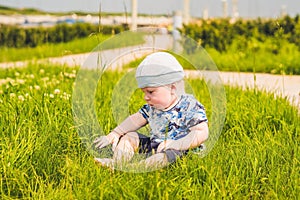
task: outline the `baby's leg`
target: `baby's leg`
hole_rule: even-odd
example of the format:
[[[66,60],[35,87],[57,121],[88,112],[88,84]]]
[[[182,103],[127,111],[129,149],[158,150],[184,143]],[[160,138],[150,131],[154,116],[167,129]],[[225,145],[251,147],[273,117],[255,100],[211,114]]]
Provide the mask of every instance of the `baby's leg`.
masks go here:
[[[146,165],[144,166],[147,168],[159,168],[167,166],[169,163],[167,157],[168,156],[164,153],[158,153],[156,154],[155,154],[151,156],[146,159],[141,161],[140,164]]]
[[[130,132],[128,133],[122,137],[117,145],[114,150],[114,155],[113,157],[114,161],[119,162],[126,162],[130,161],[134,154],[135,150],[137,150],[139,143],[139,138],[137,133],[135,132]]]

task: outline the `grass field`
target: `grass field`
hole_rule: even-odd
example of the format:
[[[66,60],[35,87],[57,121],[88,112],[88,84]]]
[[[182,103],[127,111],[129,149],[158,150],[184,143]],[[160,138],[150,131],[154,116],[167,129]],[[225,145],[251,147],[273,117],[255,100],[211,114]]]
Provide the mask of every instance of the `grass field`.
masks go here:
[[[297,110],[288,104],[287,99],[279,98],[274,99],[274,95],[252,89],[243,91],[237,88],[226,87],[227,103],[226,121],[221,135],[213,150],[205,158],[200,158],[193,153],[177,163],[156,171],[145,173],[128,173],[121,171],[115,171],[95,165],[92,155],[87,151],[77,133],[72,114],[72,92],[78,68],[73,68],[57,66],[32,65],[21,69],[0,69],[0,149],[1,165],[0,199],[297,199],[300,192],[299,174],[300,168],[300,134],[300,120]],[[104,127],[104,131],[111,130],[115,124],[110,109],[109,98],[115,85],[122,74],[110,73],[104,74],[101,86],[103,93],[97,93],[96,104],[99,123]],[[189,80],[197,97],[207,108],[209,117],[211,117],[209,95],[203,87],[204,83],[198,80]],[[105,95],[107,101],[100,101],[101,95]],[[137,104],[130,109],[136,109]],[[100,113],[99,108],[103,108]]]
[[[33,61],[40,59],[51,57],[60,57],[60,56],[91,52],[100,44],[113,37],[113,36],[109,35],[95,34],[91,34],[88,38],[78,39],[66,43],[52,44],[50,43],[32,48],[28,47],[29,48],[9,48],[1,47],[0,50],[1,54],[0,55],[0,62],[22,61],[26,60]],[[109,42],[109,46],[102,46],[103,50],[108,49],[118,48],[131,45],[135,45],[144,41],[143,34],[135,33],[134,38],[130,38],[134,35],[127,36],[127,37],[123,35],[121,40],[116,37],[113,42]]]

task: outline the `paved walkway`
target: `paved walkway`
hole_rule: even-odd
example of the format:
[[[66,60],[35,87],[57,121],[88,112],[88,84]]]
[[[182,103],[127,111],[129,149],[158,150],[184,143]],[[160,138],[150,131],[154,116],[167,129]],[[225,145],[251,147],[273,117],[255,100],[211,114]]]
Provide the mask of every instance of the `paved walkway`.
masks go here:
[[[267,92],[272,92],[275,96],[280,96],[287,97],[293,106],[294,105],[300,109],[300,75],[275,75],[263,73],[259,73],[253,74],[255,73],[235,72],[219,72],[209,71],[199,72],[195,73],[195,71],[186,71],[186,75],[189,77],[200,77],[204,76],[213,77],[219,76],[224,85],[238,86],[244,89],[251,88],[258,88],[259,90],[263,90]]]
[[[265,91],[274,93],[276,95],[287,97],[292,104],[296,106],[300,109],[300,75],[295,76],[289,75],[275,75],[260,73],[252,74],[254,73],[242,73],[224,72],[220,72],[221,79],[223,80],[224,84],[232,85],[236,85],[245,88],[257,88],[261,90],[265,90]]]
[[[171,35],[155,35],[155,37],[147,37],[145,44],[124,48],[101,51],[101,53],[97,52],[65,56],[61,57],[44,59],[37,62],[45,62],[61,64],[65,64],[69,66],[81,66],[85,68],[96,68],[100,66],[110,66],[109,69],[115,70],[135,59],[140,58],[154,51],[153,46],[156,49],[171,49],[173,42]],[[291,103],[300,109],[300,75],[275,75],[259,73],[253,74],[254,73],[230,72],[219,72],[220,77],[224,84],[239,86],[243,88],[252,88],[256,87],[259,89],[274,93],[276,95],[287,96]],[[17,67],[27,66],[28,62],[11,62],[9,63],[0,63],[0,68]],[[191,71],[186,73],[191,76]],[[98,62],[102,59],[102,63]]]

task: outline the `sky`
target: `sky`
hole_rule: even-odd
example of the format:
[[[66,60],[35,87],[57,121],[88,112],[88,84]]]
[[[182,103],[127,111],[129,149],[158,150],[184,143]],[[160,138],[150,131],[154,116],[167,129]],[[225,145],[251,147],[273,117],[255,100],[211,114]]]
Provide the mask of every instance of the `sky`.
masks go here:
[[[119,12],[123,13],[127,12],[131,12],[131,0],[0,0],[0,5],[1,5],[19,8],[35,8],[51,12],[77,11],[92,12],[98,12],[101,4],[101,11],[106,12]],[[286,12],[292,17],[296,16],[296,14],[300,14],[300,4],[299,0],[238,0],[238,8],[239,16],[247,18],[266,17],[276,18],[280,15],[282,7],[285,7]],[[183,10],[183,0],[137,0],[138,4],[138,13],[149,14],[161,14],[172,15],[172,11]],[[190,0],[190,14],[194,17],[202,17],[204,9],[207,9],[209,17],[218,17],[222,16],[222,0]],[[228,4],[228,15],[231,16],[232,10],[232,0],[227,0]]]

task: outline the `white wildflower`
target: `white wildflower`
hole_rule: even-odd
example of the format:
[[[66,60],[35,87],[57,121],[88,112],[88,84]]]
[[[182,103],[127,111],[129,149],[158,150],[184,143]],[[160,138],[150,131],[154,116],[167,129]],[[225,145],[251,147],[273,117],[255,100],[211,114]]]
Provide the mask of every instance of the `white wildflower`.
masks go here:
[[[20,101],[24,101],[25,100],[24,96],[20,95],[19,94],[18,98]]]
[[[55,89],[54,92],[54,94],[59,94],[60,92],[60,90],[59,89]]]
[[[51,79],[48,77],[44,77],[41,79],[45,82],[49,81]]]
[[[12,79],[11,78],[8,82],[13,86],[16,86],[17,85],[16,80]]]
[[[9,77],[7,77],[6,80],[7,83],[13,81],[15,80]]]
[[[30,74],[29,77],[29,78],[34,79],[35,78],[34,74]]]
[[[76,78],[76,73],[70,73],[69,76],[69,78]]]
[[[63,76],[64,75],[66,77],[71,78],[75,78],[76,77],[76,73],[70,73],[64,72]]]
[[[17,83],[23,85],[21,84],[25,84],[26,81],[23,79],[16,79],[16,81]]]
[[[54,98],[54,94],[49,94],[50,99],[51,98]]]
[[[10,98],[12,98],[16,97],[16,94],[14,93],[10,93]]]
[[[65,91],[63,94],[63,95],[60,96],[60,98],[67,100],[69,100],[71,96],[71,95],[66,93]]]
[[[36,90],[40,90],[40,86],[39,85],[35,85],[34,87]]]

